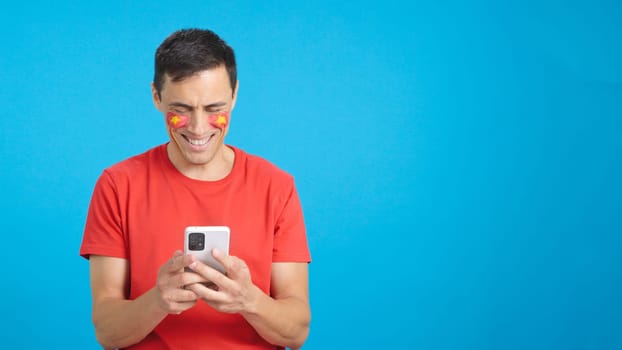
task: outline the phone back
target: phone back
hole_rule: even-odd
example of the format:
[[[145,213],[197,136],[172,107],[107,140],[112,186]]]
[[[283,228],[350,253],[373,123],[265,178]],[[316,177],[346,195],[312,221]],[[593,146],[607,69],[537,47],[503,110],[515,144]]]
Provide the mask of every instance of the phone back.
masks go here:
[[[226,273],[224,267],[212,257],[212,251],[216,248],[228,255],[229,253],[230,228],[226,226],[190,226],[185,229],[184,240],[184,250],[186,254],[191,254],[197,257],[203,263],[214,268],[222,273]]]

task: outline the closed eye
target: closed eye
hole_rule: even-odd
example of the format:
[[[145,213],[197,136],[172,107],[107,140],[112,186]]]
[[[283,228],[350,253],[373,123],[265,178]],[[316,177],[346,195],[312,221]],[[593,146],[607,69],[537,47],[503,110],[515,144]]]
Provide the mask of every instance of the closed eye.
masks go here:
[[[176,102],[174,102],[169,104],[169,108],[171,108],[174,112],[182,114],[190,113],[193,109],[193,107],[182,103]]]
[[[215,103],[204,106],[204,110],[209,113],[217,113],[222,111],[226,108],[227,104],[226,102],[219,102]]]

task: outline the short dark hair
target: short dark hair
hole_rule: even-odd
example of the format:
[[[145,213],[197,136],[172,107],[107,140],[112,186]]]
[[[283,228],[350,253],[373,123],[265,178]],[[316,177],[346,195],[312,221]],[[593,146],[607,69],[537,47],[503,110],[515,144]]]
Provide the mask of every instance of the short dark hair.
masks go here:
[[[155,64],[154,85],[159,97],[161,93],[166,74],[170,76],[173,81],[180,81],[199,72],[217,67],[224,64],[228,74],[232,89],[234,91],[237,80],[237,72],[234,51],[230,46],[211,30],[195,29],[182,29],[173,33],[163,41],[156,51],[155,58]]]

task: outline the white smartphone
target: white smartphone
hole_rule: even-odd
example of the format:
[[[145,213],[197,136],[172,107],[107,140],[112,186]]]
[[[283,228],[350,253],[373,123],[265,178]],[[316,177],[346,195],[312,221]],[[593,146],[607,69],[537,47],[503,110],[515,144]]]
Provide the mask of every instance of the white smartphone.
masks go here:
[[[197,257],[199,261],[219,271],[224,274],[226,273],[224,266],[214,259],[211,252],[216,248],[228,255],[229,253],[230,229],[226,226],[190,226],[185,229],[184,250],[186,254],[191,254]]]

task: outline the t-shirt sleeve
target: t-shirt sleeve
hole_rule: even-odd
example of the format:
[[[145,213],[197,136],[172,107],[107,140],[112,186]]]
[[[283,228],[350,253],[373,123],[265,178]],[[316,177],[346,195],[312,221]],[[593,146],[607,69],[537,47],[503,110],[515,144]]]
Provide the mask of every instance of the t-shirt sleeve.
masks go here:
[[[123,223],[118,189],[111,175],[108,171],[104,171],[96,183],[89,207],[83,238],[80,250],[80,255],[87,259],[92,255],[99,255],[122,258],[127,258],[126,241],[124,237]]]
[[[292,180],[282,209],[276,223],[275,230],[273,252],[273,262],[310,262],[311,259],[306,236],[306,232],[301,205],[298,195]]]

